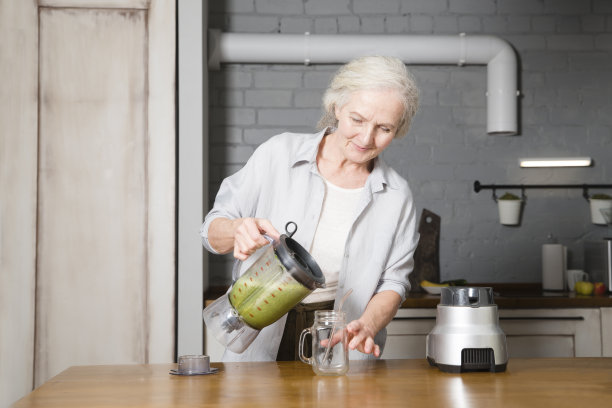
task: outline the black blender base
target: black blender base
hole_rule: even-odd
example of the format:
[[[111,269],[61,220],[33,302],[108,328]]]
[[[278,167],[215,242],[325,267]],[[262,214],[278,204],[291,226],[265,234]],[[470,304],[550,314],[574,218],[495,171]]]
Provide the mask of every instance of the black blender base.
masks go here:
[[[507,362],[499,365],[491,364],[486,365],[482,364],[472,364],[452,365],[435,363],[437,362],[431,357],[427,356],[427,359],[431,367],[436,367],[444,372],[451,373],[476,372],[485,372],[487,371],[496,373],[497,372],[502,372],[506,371]]]

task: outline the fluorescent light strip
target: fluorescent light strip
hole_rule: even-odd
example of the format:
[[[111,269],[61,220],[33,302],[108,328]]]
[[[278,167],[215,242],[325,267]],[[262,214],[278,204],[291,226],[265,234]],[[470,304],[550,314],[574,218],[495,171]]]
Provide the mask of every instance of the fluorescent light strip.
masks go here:
[[[519,163],[520,167],[526,168],[543,167],[589,167],[592,163],[592,159],[589,157],[569,157],[567,158],[527,158],[519,159]]]

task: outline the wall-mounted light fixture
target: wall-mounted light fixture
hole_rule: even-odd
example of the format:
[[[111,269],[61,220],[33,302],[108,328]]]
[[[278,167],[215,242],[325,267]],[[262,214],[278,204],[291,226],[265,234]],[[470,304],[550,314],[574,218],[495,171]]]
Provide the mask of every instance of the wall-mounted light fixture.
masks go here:
[[[564,158],[525,158],[519,159],[519,163],[520,167],[524,168],[545,167],[589,167],[592,163],[592,159],[589,157],[566,157]]]

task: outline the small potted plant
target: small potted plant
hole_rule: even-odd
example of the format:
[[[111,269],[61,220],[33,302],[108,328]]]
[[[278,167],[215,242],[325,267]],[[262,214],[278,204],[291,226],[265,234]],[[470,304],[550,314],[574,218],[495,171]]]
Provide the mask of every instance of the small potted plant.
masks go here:
[[[522,206],[522,199],[511,193],[507,192],[497,199],[499,213],[500,223],[504,225],[518,225],[520,221],[521,210]]]
[[[603,215],[601,210],[608,211],[612,208],[612,197],[607,194],[593,194],[589,199],[591,215],[591,222],[594,224],[607,224],[606,220]]]

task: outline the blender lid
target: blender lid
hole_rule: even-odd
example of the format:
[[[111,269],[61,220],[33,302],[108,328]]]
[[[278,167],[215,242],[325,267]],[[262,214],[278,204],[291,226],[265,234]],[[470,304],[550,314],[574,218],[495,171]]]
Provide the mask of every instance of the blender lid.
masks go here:
[[[297,229],[295,222],[289,222],[285,227],[286,231],[289,235],[284,234],[280,236],[279,240],[274,242],[274,250],[280,261],[285,267],[292,277],[305,286],[313,290],[317,288],[321,288],[325,286],[325,278],[320,268],[312,256],[296,241],[291,238]],[[291,223],[295,228],[289,234],[288,227]]]
[[[492,287],[468,287],[450,286],[441,288],[441,296],[440,305],[451,306],[464,306],[471,307],[490,306],[495,305],[493,298],[493,291]]]

